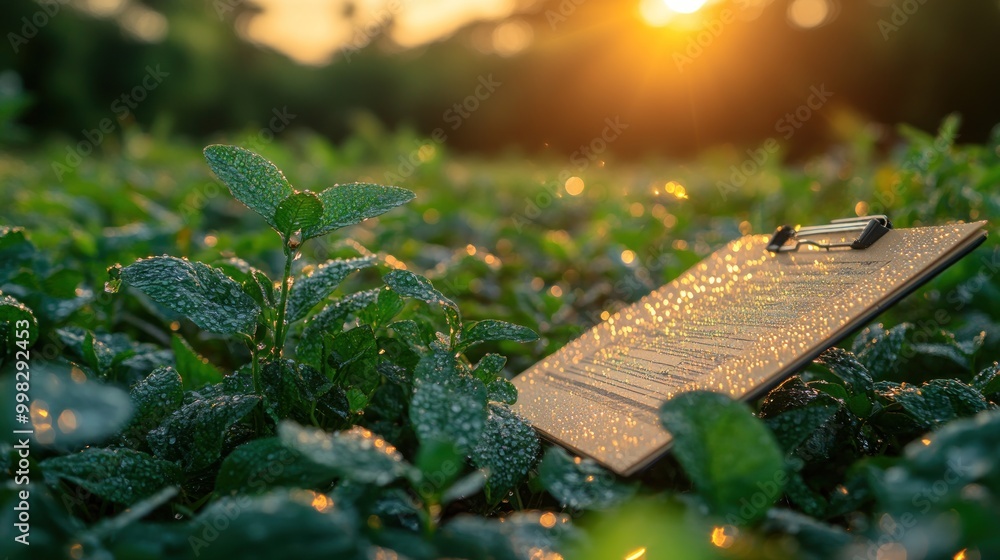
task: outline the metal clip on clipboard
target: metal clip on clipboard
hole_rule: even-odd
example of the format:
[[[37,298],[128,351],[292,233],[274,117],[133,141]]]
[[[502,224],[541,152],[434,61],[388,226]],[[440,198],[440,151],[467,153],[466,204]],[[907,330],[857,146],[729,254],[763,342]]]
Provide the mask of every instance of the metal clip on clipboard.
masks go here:
[[[861,250],[868,248],[892,228],[892,224],[886,215],[875,215],[855,218],[849,218],[834,220],[829,225],[802,227],[796,230],[793,226],[784,225],[778,228],[770,240],[766,248],[773,253],[779,253],[797,251],[801,245],[812,245],[823,249],[846,248]],[[830,243],[819,242],[807,237],[844,233],[855,231],[860,232],[853,241]]]

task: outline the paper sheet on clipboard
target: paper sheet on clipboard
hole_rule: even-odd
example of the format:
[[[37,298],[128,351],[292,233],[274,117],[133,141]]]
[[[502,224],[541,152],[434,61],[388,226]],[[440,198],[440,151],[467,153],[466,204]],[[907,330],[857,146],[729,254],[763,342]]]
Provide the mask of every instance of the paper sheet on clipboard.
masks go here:
[[[769,236],[746,236],[717,251],[667,285],[631,305],[515,378],[520,397],[514,408],[548,439],[594,459],[622,475],[633,474],[667,451],[671,435],[661,427],[657,414],[661,404],[675,394],[696,389],[712,390],[738,398],[755,399],[802,367],[824,350],[874,318],[879,313],[973,249],[986,238],[985,222],[942,226],[891,230],[865,250],[840,249],[826,250],[804,244],[795,252],[773,253],[766,250]]]

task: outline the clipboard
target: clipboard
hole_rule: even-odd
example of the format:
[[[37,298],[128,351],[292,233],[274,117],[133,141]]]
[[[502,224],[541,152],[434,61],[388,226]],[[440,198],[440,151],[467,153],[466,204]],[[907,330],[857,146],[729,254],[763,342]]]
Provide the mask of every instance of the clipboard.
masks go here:
[[[711,390],[744,400],[758,399],[815,358],[980,245],[986,239],[985,221],[895,230],[887,216],[866,216],[806,227],[781,226],[773,235],[749,235],[733,241],[664,286],[622,310],[512,380],[520,394],[514,410],[526,418],[542,436],[627,477],[644,468],[669,451],[671,436],[659,423],[658,407],[672,396],[692,390]]]

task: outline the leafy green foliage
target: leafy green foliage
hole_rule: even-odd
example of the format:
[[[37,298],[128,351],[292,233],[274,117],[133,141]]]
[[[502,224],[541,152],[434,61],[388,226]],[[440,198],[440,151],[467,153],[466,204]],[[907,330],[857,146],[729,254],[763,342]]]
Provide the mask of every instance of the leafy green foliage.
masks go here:
[[[415,195],[410,191],[398,187],[377,185],[364,183],[352,183],[341,185],[336,185],[320,192],[318,196],[324,206],[321,220],[315,227],[307,228],[304,234],[307,238],[322,235],[336,229],[356,224],[365,220],[382,214],[413,199]]]
[[[130,265],[111,269],[112,281],[120,280],[140,290],[156,302],[188,318],[205,330],[222,334],[251,333],[260,309],[254,301],[244,293],[240,285],[219,270],[200,263],[164,256],[140,260]]]
[[[308,192],[297,192],[287,197],[280,203],[275,211],[274,218],[277,229],[284,239],[290,238],[298,232],[315,228],[320,221],[323,213],[323,204],[315,194]]]
[[[313,307],[330,295],[343,280],[351,273],[376,264],[373,256],[360,258],[328,261],[315,269],[311,274],[299,278],[290,290],[288,305],[288,320],[293,321],[303,318]]]
[[[213,145],[205,148],[204,153],[209,166],[229,189],[235,198],[262,216],[270,226],[279,232],[283,229],[277,219],[277,211],[284,201],[294,194],[294,190],[279,169],[266,159],[248,150],[234,146]]]
[[[46,479],[51,483],[61,480],[73,483],[98,496],[112,502],[128,505],[149,497],[165,486],[179,484],[182,479],[180,469],[174,464],[131,449],[111,449],[89,448],[78,453],[46,459],[40,464]]]
[[[781,496],[787,477],[783,455],[773,435],[763,422],[754,417],[746,406],[717,393],[695,391],[682,394],[668,401],[661,410],[661,421],[671,434],[673,452],[698,491],[705,498],[716,513],[723,516],[739,515],[744,523],[758,519],[766,513],[766,507],[755,506],[748,508],[741,502],[749,501],[756,495],[762,495],[767,507]]]
[[[299,488],[311,488],[323,486],[335,478],[337,474],[325,465],[308,460],[304,455],[286,445],[277,437],[271,437],[254,440],[234,449],[224,460],[219,468],[219,474],[215,483],[215,490],[219,495],[243,494],[261,494],[278,487]]]
[[[539,466],[539,479],[544,488],[565,507],[576,509],[605,509],[622,503],[634,493],[634,488],[623,484],[615,478],[613,474],[599,466],[591,459],[570,456],[566,451],[556,446],[547,450]]]
[[[333,434],[329,434],[317,429],[303,428],[291,423],[281,423],[278,431],[281,442],[289,448],[298,452],[313,462],[326,468],[329,472],[337,477],[357,482],[385,485],[406,474],[410,468],[393,446],[377,435],[361,427],[355,427],[349,430]]]
[[[27,229],[0,226],[0,332],[26,312],[32,315],[32,398],[47,405],[38,445],[32,444],[32,554],[55,558],[81,542],[85,557],[263,556],[327,553],[331,557],[509,557],[624,558],[645,546],[650,558],[664,549],[689,558],[877,557],[884,543],[906,547],[907,558],[996,555],[991,529],[997,516],[992,411],[1000,401],[996,260],[989,247],[956,264],[914,297],[905,298],[842,350],[832,349],[755,403],[691,406],[672,411],[674,421],[696,433],[701,451],[678,449],[632,480],[622,480],[594,463],[542,442],[506,406],[518,397],[508,379],[593,325],[747,231],[769,231],[775,223],[809,223],[840,217],[860,200],[889,212],[898,227],[996,215],[1000,134],[983,145],[955,145],[955,122],[947,122],[939,138],[904,129],[905,143],[887,157],[862,130],[856,142],[792,168],[773,160],[724,201],[716,187],[746,155],[721,151],[683,168],[654,161],[587,168],[585,193],[567,197],[557,176],[565,162],[524,172],[522,166],[449,159],[444,146],[405,179],[419,193],[412,210],[361,222],[412,197],[409,192],[360,184],[297,192],[267,159],[235,147],[212,147],[208,164],[252,213],[205,188],[206,167],[195,151],[144,138],[143,150],[104,151],[54,190],[45,159],[14,153],[0,170],[2,206]],[[317,137],[306,135],[265,148],[311,186],[381,176],[417,139],[405,137],[354,139],[336,150]],[[184,280],[158,296],[94,295],[108,264],[163,254],[188,255]],[[0,489],[0,521],[11,527],[17,496],[11,485]],[[753,475],[762,456],[786,473],[783,485]],[[13,478],[17,450],[0,442],[0,469]],[[201,290],[205,301],[178,312],[177,301]],[[686,199],[659,189],[668,180],[685,185]],[[0,396],[13,404],[12,383],[1,383]],[[194,319],[205,309],[217,324],[208,327]],[[343,238],[311,239],[342,226]],[[753,446],[763,426],[774,442]],[[295,153],[308,153],[310,162],[289,164]],[[151,267],[143,281],[164,281]]]
[[[521,482],[535,464],[540,447],[535,432],[524,420],[503,405],[490,404],[489,413],[482,436],[472,454],[474,464],[488,473],[486,494],[487,500],[496,503]]]
[[[172,461],[180,461],[187,472],[207,467],[220,457],[224,440],[230,428],[249,413],[260,401],[259,397],[252,395],[221,395],[213,398],[199,399],[186,404],[168,417],[156,428],[148,434],[147,441],[157,456]]]
[[[182,406],[184,397],[181,376],[172,367],[159,367],[131,388],[130,396],[135,412],[122,434],[124,439],[136,448],[145,449],[147,434],[161,423],[164,419]]]
[[[469,451],[475,446],[484,430],[487,418],[486,387],[481,381],[461,371],[454,355],[442,349],[437,348],[421,358],[414,372],[414,388],[410,408],[410,418],[417,436],[422,442],[441,440],[452,441],[460,450]]]

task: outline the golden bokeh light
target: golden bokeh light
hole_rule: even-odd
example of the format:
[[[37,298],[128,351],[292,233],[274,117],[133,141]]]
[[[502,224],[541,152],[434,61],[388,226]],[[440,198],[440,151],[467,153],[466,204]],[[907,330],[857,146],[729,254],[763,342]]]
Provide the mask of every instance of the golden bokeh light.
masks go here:
[[[584,191],[585,185],[583,180],[579,177],[574,176],[566,179],[564,186],[568,194],[572,196],[576,196],[580,195]]]
[[[827,22],[832,14],[832,9],[829,0],[794,0],[788,7],[787,15],[790,22],[799,28],[806,29],[817,27]]]

